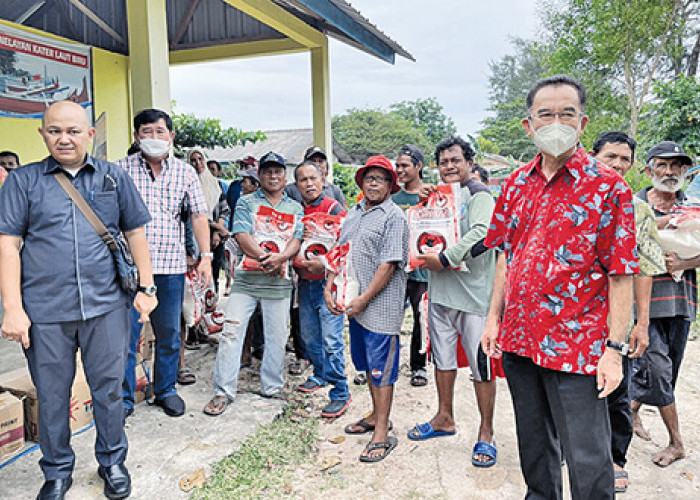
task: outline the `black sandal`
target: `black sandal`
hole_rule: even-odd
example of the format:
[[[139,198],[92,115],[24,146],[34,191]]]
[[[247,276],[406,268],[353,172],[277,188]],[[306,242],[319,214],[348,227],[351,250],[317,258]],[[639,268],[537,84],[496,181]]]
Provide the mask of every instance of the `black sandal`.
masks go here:
[[[398,439],[392,436],[388,436],[386,442],[369,442],[366,446],[363,454],[360,455],[359,460],[366,463],[375,463],[380,461],[387,457],[392,450],[398,445]],[[384,454],[374,457],[370,457],[369,455],[373,450],[384,449]]]

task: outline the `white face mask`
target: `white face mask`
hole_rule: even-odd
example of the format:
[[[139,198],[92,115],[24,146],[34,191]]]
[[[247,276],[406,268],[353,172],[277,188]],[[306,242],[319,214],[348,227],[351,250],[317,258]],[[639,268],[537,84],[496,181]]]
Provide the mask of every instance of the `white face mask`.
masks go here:
[[[665,192],[674,193],[682,188],[685,183],[686,178],[685,173],[680,175],[660,176],[653,175],[652,180],[652,184],[655,189],[659,191]]]
[[[159,158],[163,156],[168,153],[170,149],[170,142],[161,139],[149,138],[141,138],[139,142],[141,149],[144,153],[150,157],[155,158]]]
[[[548,154],[557,158],[567,151],[576,146],[578,139],[578,129],[573,127],[556,122],[549,125],[544,126],[534,131],[533,141],[541,150]]]

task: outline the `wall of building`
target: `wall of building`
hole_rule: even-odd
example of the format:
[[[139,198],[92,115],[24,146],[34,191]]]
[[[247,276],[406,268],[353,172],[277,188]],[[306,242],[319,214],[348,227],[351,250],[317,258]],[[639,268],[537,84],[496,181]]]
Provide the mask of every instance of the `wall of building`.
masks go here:
[[[124,157],[131,142],[131,121],[129,79],[129,62],[128,57],[100,49],[92,48],[92,67],[94,119],[97,119],[104,111],[106,120],[107,146],[107,158],[112,161]],[[23,164],[44,158],[47,154],[46,148],[37,130],[41,124],[41,120],[0,117],[0,150],[8,149],[17,152]],[[69,42],[69,40],[13,23],[0,20],[0,23],[31,33]]]

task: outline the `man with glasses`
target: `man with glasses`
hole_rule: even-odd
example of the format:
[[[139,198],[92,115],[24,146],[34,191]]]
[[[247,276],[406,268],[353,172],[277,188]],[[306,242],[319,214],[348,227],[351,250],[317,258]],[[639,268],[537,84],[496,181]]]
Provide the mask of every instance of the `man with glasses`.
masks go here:
[[[639,410],[642,404],[658,407],[669,436],[669,446],[653,455],[652,461],[662,468],[685,456],[679,425],[674,392],[691,322],[696,319],[697,289],[696,267],[700,266],[700,258],[682,259],[675,253],[665,255],[667,272],[654,277],[651,296],[649,331],[649,346],[644,354],[634,362],[631,394],[635,433],[647,442],[652,438],[642,425]],[[642,190],[636,195],[651,205],[657,218],[658,229],[665,229],[677,208],[686,199],[682,189],[685,183],[685,175],[692,162],[691,158],[680,145],[670,141],[664,141],[650,148],[646,158],[647,164],[645,171],[652,181],[652,186]],[[675,281],[671,274],[676,271],[683,271],[680,281]]]
[[[502,250],[498,258],[492,299],[482,340],[484,351],[491,356],[503,356],[503,366],[513,402],[521,468],[528,489],[527,498],[562,498],[561,448],[565,454],[572,498],[614,499],[614,480],[608,413],[605,397],[617,387],[622,378],[623,344],[632,306],[632,275],[637,273],[632,195],[626,183],[614,170],[590,158],[578,143],[589,119],[585,115],[586,91],[578,81],[560,74],[537,82],[526,97],[528,115],[521,123],[540,151],[533,161],[510,174],[498,199],[484,245]]]

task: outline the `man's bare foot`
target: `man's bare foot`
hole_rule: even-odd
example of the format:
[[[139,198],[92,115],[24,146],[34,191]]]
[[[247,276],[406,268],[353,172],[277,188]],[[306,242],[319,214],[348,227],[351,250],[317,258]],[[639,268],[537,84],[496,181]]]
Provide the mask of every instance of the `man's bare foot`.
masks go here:
[[[625,473],[624,468],[623,468],[616,464],[613,463],[615,472],[616,472],[615,477],[615,491],[620,493],[624,492],[628,489],[629,485],[629,480],[627,475],[619,474],[617,473]]]
[[[495,446],[495,443],[493,443],[493,430],[480,430],[478,438],[478,441],[484,442]],[[475,460],[481,463],[486,463],[492,461],[495,457],[489,455],[481,454],[472,454],[472,460]]]
[[[633,421],[633,429],[635,434],[642,439],[646,441],[651,441],[651,437],[649,433],[643,426],[641,419],[638,414],[634,414]]]
[[[653,462],[657,465],[661,467],[666,467],[675,461],[681,459],[685,458],[684,450],[682,446],[673,445],[669,445],[668,447],[654,454],[652,458]]]

